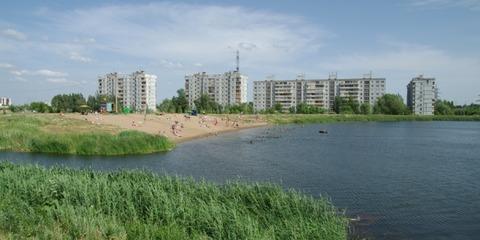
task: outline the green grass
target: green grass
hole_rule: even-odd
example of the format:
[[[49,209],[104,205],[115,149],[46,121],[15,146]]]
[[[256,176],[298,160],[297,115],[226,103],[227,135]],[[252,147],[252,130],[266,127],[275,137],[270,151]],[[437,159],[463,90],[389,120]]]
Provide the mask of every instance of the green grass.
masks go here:
[[[157,136],[137,131],[125,131],[121,132],[107,127],[101,127],[93,126],[83,121],[61,118],[54,115],[37,115],[15,114],[14,115],[0,116],[0,151],[36,152],[60,154],[97,155],[113,155],[142,154],[167,151],[173,148],[174,144],[165,137],[161,136]]]
[[[0,237],[10,239],[347,239],[348,221],[325,199],[315,199],[292,190],[286,191],[275,185],[231,183],[220,185],[175,177],[159,176],[144,172],[118,172],[102,173],[89,170],[74,170],[62,168],[47,169],[35,166],[23,166],[0,162]]]
[[[342,115],[314,114],[274,114],[270,115],[264,115],[268,122],[276,124],[283,124],[294,123],[298,124],[315,123],[349,122],[356,121],[364,122],[371,121],[480,121],[480,115],[472,116],[441,115],[429,116],[401,115],[347,115],[340,114]]]

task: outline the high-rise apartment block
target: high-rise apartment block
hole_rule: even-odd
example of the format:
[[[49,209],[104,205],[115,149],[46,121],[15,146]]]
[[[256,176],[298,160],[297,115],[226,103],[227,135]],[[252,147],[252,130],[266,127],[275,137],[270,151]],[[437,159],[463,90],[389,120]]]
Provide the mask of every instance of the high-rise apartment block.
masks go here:
[[[126,74],[110,73],[98,78],[98,93],[102,95],[107,95],[115,97],[117,102],[122,105],[136,111],[142,111],[146,108],[149,110],[156,110],[156,81],[157,77],[154,75],[147,74],[143,71],[137,71],[131,74]]]
[[[282,107],[283,111],[288,111],[291,107],[295,107],[302,102],[329,110],[333,110],[335,97],[339,96],[345,98],[351,98],[361,104],[367,103],[373,106],[378,98],[385,94],[385,78],[372,78],[370,74],[370,77],[346,79],[337,79],[336,76],[325,79],[311,79],[307,80],[303,79],[289,80],[276,80],[254,81],[253,93],[254,107],[255,111],[260,111],[274,107],[278,102]]]
[[[413,78],[407,86],[407,105],[411,110],[413,114],[418,115],[433,115],[435,102],[437,98],[437,88],[435,82],[435,78],[426,78],[421,75],[420,76]]]
[[[6,97],[0,97],[0,106],[11,106],[12,104],[12,102],[10,98]]]
[[[234,105],[247,102],[247,76],[243,75],[238,71],[231,71],[221,74],[208,74],[203,72],[185,76],[185,91],[190,107],[194,107],[194,101],[198,99],[204,94],[208,95],[210,99],[223,106]]]

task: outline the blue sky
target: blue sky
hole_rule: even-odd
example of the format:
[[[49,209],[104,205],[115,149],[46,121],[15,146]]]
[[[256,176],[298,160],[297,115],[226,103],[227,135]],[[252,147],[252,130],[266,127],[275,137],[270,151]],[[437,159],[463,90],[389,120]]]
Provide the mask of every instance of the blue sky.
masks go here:
[[[0,96],[9,96],[17,103],[36,101],[50,101],[52,96],[59,93],[80,92],[86,95],[95,93],[97,76],[113,71],[127,73],[141,69],[158,76],[157,101],[175,94],[176,89],[183,87],[185,74],[201,71],[216,73],[233,70],[235,61],[234,51],[239,48],[241,54],[241,71],[249,76],[249,83],[273,75],[275,79],[293,79],[301,72],[308,78],[327,78],[330,72],[337,72],[338,77],[359,77],[371,71],[377,77],[387,77],[387,92],[406,95],[406,85],[411,78],[419,74],[437,78],[441,98],[453,100],[458,104],[471,103],[477,99],[480,91],[480,0],[433,0],[297,1],[182,1],[169,2],[133,1],[17,1],[2,2],[0,13]]]

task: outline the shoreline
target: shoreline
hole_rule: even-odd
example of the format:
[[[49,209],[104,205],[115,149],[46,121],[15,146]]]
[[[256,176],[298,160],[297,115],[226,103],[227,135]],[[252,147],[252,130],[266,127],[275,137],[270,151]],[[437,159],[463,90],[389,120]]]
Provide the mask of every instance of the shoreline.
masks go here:
[[[112,126],[124,130],[133,130],[143,132],[154,135],[161,135],[166,137],[172,142],[176,144],[181,144],[186,142],[203,138],[213,137],[220,134],[261,127],[279,124],[317,124],[349,122],[381,122],[404,121],[480,121],[480,116],[444,116],[440,115],[426,116],[404,115],[378,115],[374,114],[366,115],[352,115],[346,114],[342,115],[324,114],[273,114],[251,115],[227,114],[217,114],[193,116],[189,116],[184,114],[170,113],[157,115],[155,114],[148,114],[144,123],[145,116],[141,114],[116,114],[94,115],[66,114],[65,118],[81,120],[87,120],[95,125],[106,126]],[[172,134],[172,124],[176,123],[181,124],[180,136]],[[233,122],[238,122],[240,126],[236,127],[232,126]],[[226,119],[230,119],[228,124],[224,124]],[[132,127],[132,121],[139,125],[133,126]],[[212,124],[217,121],[217,125]]]
[[[264,127],[271,125],[272,124],[266,123],[261,123],[263,124],[245,126],[237,128],[231,129],[227,129],[219,131],[215,133],[206,133],[194,136],[178,138],[177,139],[173,139],[169,138],[169,140],[170,140],[176,144],[180,144],[194,140],[205,138],[215,137],[222,134],[240,131],[244,130],[249,129]]]
[[[480,121],[480,115],[468,116],[424,116],[402,115],[340,115],[318,114],[305,115],[295,114],[252,115],[230,114],[218,114],[194,116],[183,114],[130,114],[95,114],[83,115],[76,113],[67,114],[11,114],[0,117],[0,130],[2,130],[0,151],[51,153],[79,155],[113,155],[146,154],[173,150],[175,145],[198,139],[216,136],[220,134],[246,129],[288,124],[323,124],[347,122],[389,122],[412,121]]]
[[[150,114],[146,116],[139,114],[130,114],[126,115],[120,114],[91,114],[87,115],[73,114],[65,114],[64,118],[80,120],[95,126],[109,126],[123,130],[131,130],[143,132],[154,135],[164,136],[172,142],[176,144],[183,143],[191,140],[213,136],[223,133],[238,131],[244,129],[254,128],[268,126],[270,123],[265,119],[256,119],[254,115],[214,115],[188,116],[190,115],[169,113],[157,115]]]

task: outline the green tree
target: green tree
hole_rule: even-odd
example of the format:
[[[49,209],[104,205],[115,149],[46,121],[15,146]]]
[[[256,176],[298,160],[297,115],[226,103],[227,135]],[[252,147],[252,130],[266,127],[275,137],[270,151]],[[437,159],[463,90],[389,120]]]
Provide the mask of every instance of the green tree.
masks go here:
[[[312,105],[307,104],[302,102],[296,106],[296,113],[301,114],[314,114],[325,113],[325,109]],[[293,108],[293,112],[295,113],[295,108]]]
[[[249,103],[244,103],[233,105],[229,105],[224,107],[223,111],[226,113],[236,113],[251,114],[254,112],[253,107],[253,102],[247,102]]]
[[[371,107],[369,103],[362,103],[360,106],[360,110],[361,114],[362,114],[366,115],[371,114]]]
[[[87,99],[87,103],[86,103],[90,108],[91,109],[94,111],[98,111],[100,108],[100,104],[99,99],[95,96],[90,95]]]
[[[164,99],[157,107],[158,111],[163,112],[172,113],[170,112],[175,112],[175,108],[173,104],[171,99]]]
[[[341,108],[344,104],[344,99],[342,97],[338,96],[336,96],[334,100],[334,109],[335,113],[340,114],[341,110]]]
[[[176,112],[180,113],[184,113],[187,111],[188,107],[188,100],[186,97],[185,90],[183,89],[178,89],[177,92],[177,97],[175,102],[175,106]]]
[[[473,104],[473,103],[469,105],[465,105],[461,106],[462,105],[454,106],[454,107],[453,111],[455,115],[480,115],[480,104]],[[437,110],[436,108],[435,111]]]
[[[52,112],[52,111],[51,107],[47,104],[43,102],[31,102],[29,106],[29,110],[34,111],[40,113],[47,113]]]
[[[453,103],[454,102],[443,100],[438,100],[435,102],[434,109],[434,114],[437,115],[454,115],[455,113],[455,107]]]
[[[390,94],[386,94],[379,98],[378,98],[376,103],[374,107],[374,113],[377,114],[398,115],[406,115],[410,113],[409,109],[407,107],[404,102],[402,97],[400,95]]]
[[[178,89],[177,92],[177,96],[174,96],[170,99],[164,99],[157,107],[158,110],[162,112],[177,113],[184,113],[188,111],[189,107],[188,99],[187,98],[184,89]]]
[[[81,105],[85,105],[86,103],[85,99],[82,94],[78,93],[78,94],[73,93],[71,94],[60,94],[53,97],[51,101],[52,110],[55,112],[80,112],[80,107]]]
[[[283,110],[283,108],[281,104],[279,103],[275,103],[273,107],[273,110],[277,112],[282,112]]]
[[[29,105],[27,104],[23,104],[25,105],[11,105],[9,106],[9,110],[12,112],[22,112],[29,109]]]
[[[204,93],[201,97],[194,101],[196,107],[198,112],[203,113],[222,113],[223,111],[223,107],[211,99],[209,95],[205,94]]]
[[[334,111],[338,114],[357,114],[361,112],[359,103],[352,97],[347,97],[349,98],[337,96],[334,100]]]

